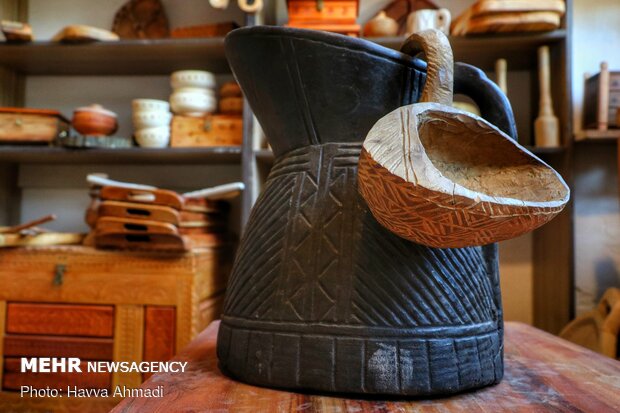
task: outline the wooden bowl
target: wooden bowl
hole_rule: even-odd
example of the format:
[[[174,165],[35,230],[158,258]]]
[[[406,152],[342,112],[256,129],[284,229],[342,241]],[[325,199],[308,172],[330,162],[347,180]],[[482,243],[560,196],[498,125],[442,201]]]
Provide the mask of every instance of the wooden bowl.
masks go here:
[[[219,94],[221,98],[230,97],[242,97],[242,92],[239,85],[235,82],[234,81],[232,82],[227,82],[225,83],[220,87]]]
[[[380,119],[371,129],[364,142],[358,166],[358,182],[359,190],[378,222],[394,233],[404,238],[430,247],[451,248],[483,245],[519,236],[540,226],[552,219],[563,209],[569,198],[569,188],[557,172],[487,121],[479,117],[452,107],[452,54],[447,38],[437,30],[412,35],[411,39],[421,44],[428,59],[427,77],[422,96],[424,102],[398,108]]]
[[[105,109],[102,106],[94,104],[89,106],[75,109],[73,114],[72,125],[74,129],[83,135],[105,136],[113,134],[118,128],[117,116],[115,113]]]
[[[229,114],[239,114],[243,113],[243,97],[226,97],[220,99],[219,104],[219,109],[220,113]]]

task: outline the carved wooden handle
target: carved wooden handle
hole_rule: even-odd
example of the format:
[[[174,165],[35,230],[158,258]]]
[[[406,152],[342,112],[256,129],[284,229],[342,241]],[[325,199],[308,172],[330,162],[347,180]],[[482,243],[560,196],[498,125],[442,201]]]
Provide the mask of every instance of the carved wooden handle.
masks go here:
[[[553,116],[553,110],[550,86],[550,75],[549,50],[548,46],[541,46],[538,50],[539,85],[540,89],[539,116]]]
[[[414,56],[421,52],[426,55],[427,65],[427,76],[424,88],[422,93],[421,102],[435,102],[446,105],[451,105],[453,100],[453,56],[451,47],[447,37],[440,31],[435,29],[431,29],[412,34],[401,46],[401,52]]]

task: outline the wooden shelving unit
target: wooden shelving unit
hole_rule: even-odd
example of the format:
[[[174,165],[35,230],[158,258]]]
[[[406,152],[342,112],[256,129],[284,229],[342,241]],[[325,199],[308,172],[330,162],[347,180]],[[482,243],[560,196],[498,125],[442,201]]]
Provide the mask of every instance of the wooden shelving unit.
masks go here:
[[[190,39],[124,40],[113,42],[104,42],[85,44],[61,44],[54,42],[40,41],[24,44],[0,44],[0,66],[25,75],[167,75],[176,70],[199,67],[215,73],[229,73],[230,71],[224,52],[224,38]]]
[[[607,130],[583,130],[575,135],[575,140],[579,142],[584,141],[609,141],[616,140],[620,139],[620,129],[611,129]]]
[[[0,45],[0,104],[18,106],[23,103],[25,75],[163,75],[183,68],[200,68],[218,73],[231,73],[225,58],[223,38],[210,39],[180,39],[124,41],[83,45],[60,45],[48,42],[39,42],[23,45]],[[58,148],[0,147],[0,182],[11,182],[16,175],[15,165],[22,163],[89,163],[93,162],[114,163],[241,163],[242,174],[246,187],[242,200],[241,225],[245,224],[252,206],[261,189],[261,182],[267,175],[273,160],[271,152],[260,147],[252,114],[246,101],[244,113],[244,143],[242,148],[169,149],[155,150],[136,149],[118,150],[94,150],[76,151]],[[548,33],[451,37],[455,60],[472,64],[486,70],[491,70],[497,58],[509,58],[509,69],[530,72],[532,82],[536,82],[536,54],[538,46],[550,45],[553,78],[552,91],[556,113],[563,128],[562,132],[563,148],[533,150],[571,182],[572,160],[570,45],[571,0],[566,0],[567,12],[561,29]],[[549,224],[534,233],[534,297],[535,325],[556,334],[573,316],[573,279],[572,206],[569,205],[563,213]],[[0,10],[7,19],[26,20],[27,0],[0,3]],[[387,47],[398,49],[403,38],[374,38],[368,39]],[[11,217],[19,216],[14,212],[15,202],[12,196],[3,196],[0,192],[0,206],[12,210]],[[537,96],[530,102],[513,102],[514,109],[519,111],[519,104],[537,109]],[[254,16],[247,16],[246,25],[255,25]],[[5,195],[17,193],[15,187],[4,190]],[[527,127],[534,123],[532,118]]]
[[[70,149],[59,147],[35,146],[0,146],[0,162],[9,163],[38,163],[87,164],[91,163],[108,164],[125,164],[129,163],[152,164],[189,164],[193,163],[228,164],[241,164],[241,147],[180,148],[147,149],[143,148],[111,149]]]
[[[471,36],[449,36],[453,51],[455,61],[461,61],[473,64],[484,70],[493,70],[496,59],[509,57],[511,70],[518,70],[529,69],[536,66],[536,49],[543,45],[548,45],[564,41],[568,35],[564,28],[550,32],[518,34],[479,35]],[[365,38],[368,40],[389,48],[398,50],[404,41],[405,37],[391,37],[389,38]]]

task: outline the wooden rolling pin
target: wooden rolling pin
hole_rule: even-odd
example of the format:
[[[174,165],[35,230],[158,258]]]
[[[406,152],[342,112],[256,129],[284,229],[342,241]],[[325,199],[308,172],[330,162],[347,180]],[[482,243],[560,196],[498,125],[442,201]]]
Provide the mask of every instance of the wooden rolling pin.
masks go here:
[[[558,118],[554,115],[550,87],[549,54],[549,50],[548,46],[543,46],[538,49],[538,62],[540,91],[539,110],[539,115],[535,122],[535,145],[538,147],[556,147],[560,146],[559,124]]]
[[[499,87],[506,96],[507,94],[507,63],[506,59],[499,59],[496,61],[495,68],[497,80],[497,83]]]

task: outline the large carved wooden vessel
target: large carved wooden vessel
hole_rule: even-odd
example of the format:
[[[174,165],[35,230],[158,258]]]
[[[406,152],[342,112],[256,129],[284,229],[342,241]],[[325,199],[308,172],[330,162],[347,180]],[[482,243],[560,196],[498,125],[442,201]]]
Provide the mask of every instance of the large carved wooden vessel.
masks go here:
[[[363,139],[376,121],[398,107],[418,102],[426,76],[426,64],[420,59],[358,39],[335,34],[280,27],[254,27],[231,31],[226,40],[227,55],[233,72],[265,132],[276,155],[275,163],[247,224],[227,290],[217,349],[220,367],[227,375],[252,384],[283,388],[364,394],[403,395],[448,394],[497,383],[503,375],[503,328],[495,245],[454,249],[434,249],[398,237],[378,223],[357,190],[357,167]],[[487,120],[514,136],[514,123],[510,107],[503,93],[477,69],[457,63],[455,70],[455,89],[473,97]]]

